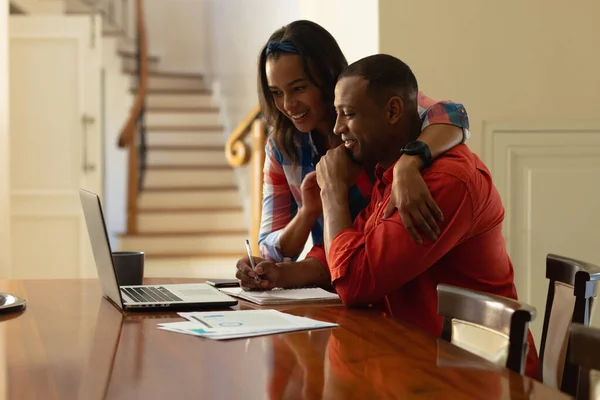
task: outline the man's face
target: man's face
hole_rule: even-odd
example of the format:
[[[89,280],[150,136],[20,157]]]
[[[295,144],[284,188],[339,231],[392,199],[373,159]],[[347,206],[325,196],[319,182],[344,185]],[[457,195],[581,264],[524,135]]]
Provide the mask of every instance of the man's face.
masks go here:
[[[336,85],[334,105],[337,112],[337,117],[334,132],[342,138],[345,146],[351,153],[355,161],[362,163],[367,162],[375,163],[379,161],[379,156],[382,152],[381,146],[385,144],[385,139],[389,125],[386,118],[386,108],[376,103],[367,93],[368,82],[364,78],[357,76],[341,78]]]

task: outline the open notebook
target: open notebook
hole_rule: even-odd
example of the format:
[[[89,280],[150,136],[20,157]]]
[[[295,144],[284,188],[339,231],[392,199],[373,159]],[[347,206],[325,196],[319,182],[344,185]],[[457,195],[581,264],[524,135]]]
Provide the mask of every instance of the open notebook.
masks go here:
[[[238,297],[260,305],[267,305],[288,304],[314,302],[333,302],[340,301],[339,297],[336,293],[332,293],[320,288],[275,289],[266,291],[245,291],[239,288],[224,288],[218,289],[229,295]]]

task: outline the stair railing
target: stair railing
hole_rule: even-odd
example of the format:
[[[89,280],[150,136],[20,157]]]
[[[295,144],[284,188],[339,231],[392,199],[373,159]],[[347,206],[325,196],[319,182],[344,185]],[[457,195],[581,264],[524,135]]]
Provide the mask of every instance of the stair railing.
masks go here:
[[[260,106],[256,106],[233,131],[229,137],[226,144],[225,151],[228,162],[233,167],[240,167],[251,162],[251,189],[250,210],[251,214],[250,233],[250,239],[252,250],[254,255],[259,255],[258,239],[260,227],[262,204],[263,178],[263,167],[265,159],[265,147],[267,135],[266,126],[261,114]],[[251,135],[251,146],[245,140],[250,133]]]
[[[136,30],[136,57],[137,61],[136,70],[138,84],[136,97],[128,119],[121,131],[118,141],[119,148],[127,148],[129,156],[128,167],[127,208],[127,234],[137,234],[137,215],[138,211],[137,202],[138,196],[143,186],[146,164],[146,132],[145,119],[148,72],[148,48],[142,0],[135,0]]]

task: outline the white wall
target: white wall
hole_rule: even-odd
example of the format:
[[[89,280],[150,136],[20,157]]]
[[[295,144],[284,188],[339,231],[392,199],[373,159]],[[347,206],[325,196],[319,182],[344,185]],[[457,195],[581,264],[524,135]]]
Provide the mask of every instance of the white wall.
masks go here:
[[[9,7],[7,1],[0,8],[0,279],[8,275],[10,264],[10,251],[11,247],[10,238],[10,182],[9,180],[10,174],[9,167],[10,163],[9,120],[9,105],[8,36],[8,15]]]
[[[207,0],[145,0],[144,3],[148,40],[150,53],[161,57],[160,69],[164,71],[193,72],[202,72],[205,68],[205,46],[207,41],[204,35],[207,23],[205,11]]]
[[[313,21],[321,25],[331,33],[338,42],[349,63],[353,62],[363,57],[374,54],[379,52],[379,0],[299,0],[298,4],[300,18]]]
[[[205,44],[205,59],[209,60],[205,73],[217,96],[226,135],[230,133],[258,102],[257,91],[257,62],[260,49],[266,42],[273,31],[298,18],[297,0],[205,0],[208,23],[202,39]],[[244,203],[246,222],[250,224],[249,205],[250,183],[249,167],[236,168],[236,177]]]
[[[232,129],[257,103],[257,61],[259,51],[273,31],[298,18],[298,10],[297,1],[265,0],[206,0],[208,19],[208,29],[204,37],[206,44],[206,58],[210,60],[206,73],[210,80],[218,86],[219,95],[224,109],[226,128]]]
[[[105,213],[111,244],[113,248],[116,244],[115,238],[117,233],[122,233],[126,231],[126,220],[128,169],[128,150],[117,147],[118,137],[129,115],[134,96],[128,92],[134,80],[122,74],[122,59],[117,55],[118,39],[113,37],[108,37],[103,39],[102,49],[103,53],[102,63],[103,67],[103,125],[104,169],[103,208]]]

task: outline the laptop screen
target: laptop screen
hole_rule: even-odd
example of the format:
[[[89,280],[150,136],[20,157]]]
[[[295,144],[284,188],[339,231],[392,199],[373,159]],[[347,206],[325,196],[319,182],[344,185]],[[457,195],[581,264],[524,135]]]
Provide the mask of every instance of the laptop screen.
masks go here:
[[[80,198],[94,257],[98,275],[105,296],[107,296],[122,309],[122,298],[117,281],[112,258],[112,254],[99,197],[93,193],[80,188]]]

